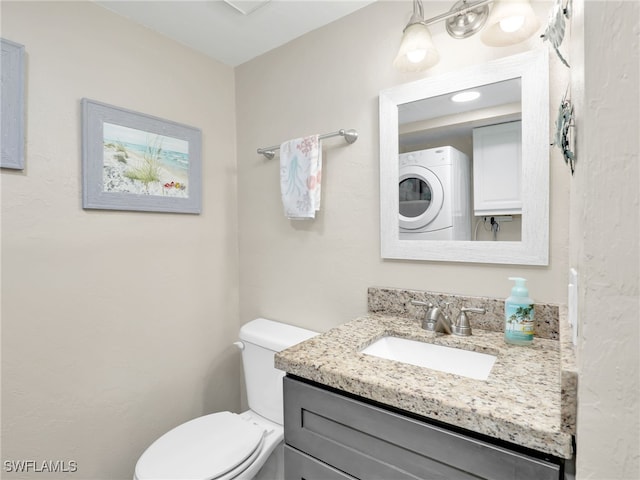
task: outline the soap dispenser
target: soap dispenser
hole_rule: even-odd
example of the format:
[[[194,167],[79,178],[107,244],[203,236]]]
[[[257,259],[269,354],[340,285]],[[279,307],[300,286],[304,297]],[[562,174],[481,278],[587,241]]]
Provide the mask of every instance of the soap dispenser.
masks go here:
[[[534,336],[534,302],[529,296],[528,290],[525,284],[527,279],[516,277],[509,277],[509,280],[515,281],[511,294],[505,301],[505,331],[504,338],[507,343],[519,345],[528,345],[532,344]]]

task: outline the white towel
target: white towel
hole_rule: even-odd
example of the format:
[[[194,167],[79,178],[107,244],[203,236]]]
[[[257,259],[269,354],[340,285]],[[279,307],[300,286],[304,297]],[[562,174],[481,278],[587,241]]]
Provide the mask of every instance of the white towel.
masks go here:
[[[288,141],[281,144],[280,149],[280,184],[285,216],[290,219],[315,219],[315,212],[320,209],[321,186],[322,154],[318,134]]]

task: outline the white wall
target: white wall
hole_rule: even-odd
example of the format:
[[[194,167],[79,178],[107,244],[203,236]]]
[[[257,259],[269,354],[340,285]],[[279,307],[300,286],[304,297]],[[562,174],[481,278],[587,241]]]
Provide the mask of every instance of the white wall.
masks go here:
[[[216,410],[240,408],[239,356],[230,345],[237,337],[238,321],[234,97],[234,71],[88,2],[2,2],[2,36],[27,46],[27,158],[24,172],[2,171],[2,460],[75,460],[79,469],[73,478],[130,479],[136,459],[153,439],[182,421]],[[80,103],[82,96],[201,128],[203,147],[203,213],[199,215],[93,211],[81,209]],[[69,478],[69,474],[35,474],[33,478]]]
[[[640,178],[639,156],[640,54],[640,6],[637,2],[619,1],[587,1],[574,2],[575,9],[572,34],[572,95],[575,101],[578,163],[571,184],[571,264],[578,268],[581,325],[578,355],[579,365],[577,437],[578,479],[640,479],[640,371],[640,313],[639,290],[640,266],[640,215],[638,182]]]
[[[492,48],[483,45],[477,35],[465,40],[450,39],[442,22],[429,27],[441,55],[441,63],[421,74],[396,73],[391,65],[411,10],[411,2],[380,1],[236,68],[238,145],[241,323],[259,314],[323,331],[366,312],[366,288],[373,285],[420,289],[472,295],[508,296],[510,284],[506,277],[516,274],[528,278],[531,294],[537,301],[565,302],[566,290],[568,219],[568,178],[558,149],[551,149],[551,190],[550,263],[548,267],[501,266],[478,264],[384,260],[380,259],[378,94],[381,89],[543,46],[538,36],[513,47]],[[314,221],[290,221],[284,218],[280,201],[278,159],[267,161],[254,150],[311,133],[325,133],[342,128],[357,128],[361,137],[350,147],[341,139],[325,140],[322,210]],[[553,117],[568,80],[567,71],[555,60],[551,65]],[[425,2],[425,17],[435,16],[450,8],[451,2]],[[535,4],[542,20],[546,20],[551,3]]]

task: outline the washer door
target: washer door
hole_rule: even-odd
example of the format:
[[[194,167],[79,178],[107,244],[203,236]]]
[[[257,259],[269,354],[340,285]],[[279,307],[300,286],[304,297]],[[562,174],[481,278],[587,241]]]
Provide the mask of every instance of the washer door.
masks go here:
[[[429,169],[415,165],[400,167],[399,188],[399,224],[401,229],[408,230],[418,230],[430,224],[438,215],[442,208],[444,200],[444,191],[441,183],[437,176]]]

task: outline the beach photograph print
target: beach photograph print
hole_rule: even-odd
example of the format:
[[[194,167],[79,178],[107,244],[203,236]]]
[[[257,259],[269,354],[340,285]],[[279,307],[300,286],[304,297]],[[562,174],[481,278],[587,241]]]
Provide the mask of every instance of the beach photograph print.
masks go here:
[[[103,192],[182,198],[189,198],[189,142],[184,140],[111,123],[103,122]]]

